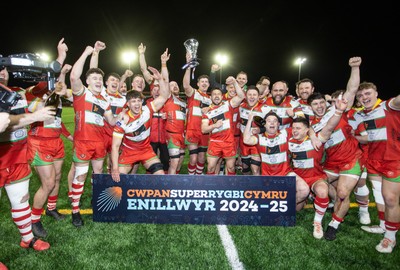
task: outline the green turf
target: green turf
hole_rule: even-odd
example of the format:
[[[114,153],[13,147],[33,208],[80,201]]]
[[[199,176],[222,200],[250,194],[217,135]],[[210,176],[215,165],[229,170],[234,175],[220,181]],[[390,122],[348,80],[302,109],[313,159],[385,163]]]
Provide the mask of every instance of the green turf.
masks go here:
[[[40,252],[19,248],[20,235],[11,218],[10,207],[7,196],[3,189],[0,201],[0,261],[4,263],[11,269],[47,269],[52,270],[57,269],[231,269],[217,231],[217,227],[213,225],[176,225],[109,223],[93,222],[90,214],[83,215],[85,225],[77,230],[71,223],[71,215],[68,214],[66,219],[58,222],[47,216],[42,216],[42,222],[49,234],[46,239],[52,245],[48,251]],[[347,217],[341,226],[335,241],[317,240],[312,237],[312,223],[314,212],[313,208],[307,208],[296,214],[296,227],[244,226],[227,226],[238,251],[239,257],[245,269],[400,269],[400,250],[397,246],[392,254],[381,254],[374,250],[381,239],[382,235],[368,234],[360,229],[356,208],[351,208]],[[58,208],[64,209],[69,213],[71,208],[67,196],[67,175],[71,160],[71,143],[66,141],[66,157],[59,197]],[[87,179],[82,200],[82,209],[90,209],[91,184]],[[73,108],[66,108],[63,114],[64,122],[69,130],[73,133]],[[40,182],[35,174],[31,180],[30,186],[31,202]],[[374,224],[378,224],[376,210],[371,207],[370,212]],[[331,218],[331,214],[327,213],[324,220],[324,228]],[[184,165],[181,173],[187,173]]]

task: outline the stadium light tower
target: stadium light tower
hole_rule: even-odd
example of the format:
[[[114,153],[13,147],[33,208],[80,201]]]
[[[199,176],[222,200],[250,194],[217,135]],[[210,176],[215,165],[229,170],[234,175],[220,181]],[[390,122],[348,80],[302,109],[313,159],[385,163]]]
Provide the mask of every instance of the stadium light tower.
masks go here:
[[[301,67],[303,63],[308,59],[300,57],[296,59],[295,64],[298,65],[298,81],[300,81],[301,75]]]
[[[228,56],[225,54],[218,53],[217,55],[216,53],[215,59],[220,66],[220,84],[222,84],[222,78],[223,66],[227,64],[228,62]]]

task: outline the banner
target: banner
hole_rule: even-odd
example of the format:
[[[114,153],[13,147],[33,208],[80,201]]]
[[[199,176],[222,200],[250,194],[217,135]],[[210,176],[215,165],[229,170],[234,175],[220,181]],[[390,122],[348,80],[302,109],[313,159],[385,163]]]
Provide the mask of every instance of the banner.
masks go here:
[[[294,176],[246,176],[240,175],[234,176],[212,175],[152,175],[148,174],[138,175],[121,175],[121,182],[114,182],[109,174],[93,174],[93,220],[99,222],[155,223],[160,224],[215,224],[238,225],[279,226],[295,226],[296,218],[296,181]]]

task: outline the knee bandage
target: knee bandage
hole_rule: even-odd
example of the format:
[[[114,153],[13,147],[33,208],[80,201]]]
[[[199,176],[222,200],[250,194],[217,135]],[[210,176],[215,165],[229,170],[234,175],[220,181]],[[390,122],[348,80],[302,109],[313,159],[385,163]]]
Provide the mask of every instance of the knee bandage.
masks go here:
[[[15,183],[8,185],[4,186],[7,193],[10,203],[13,209],[19,209],[21,204],[22,204],[28,201],[29,197],[29,180]]]
[[[201,147],[199,148],[198,149],[198,153],[207,152],[207,147]]]
[[[245,158],[242,157],[241,162],[242,160],[242,164],[244,164],[248,167],[250,167],[251,161],[250,162],[250,158],[247,157]]]
[[[378,181],[371,180],[372,185],[372,189],[375,201],[378,204],[384,205],[384,201],[381,189],[382,189],[382,183]]]
[[[250,159],[250,164],[258,166],[261,166],[261,161],[256,160],[252,159]]]
[[[369,195],[369,190],[367,186],[368,185],[363,185],[365,186],[359,187],[356,189],[358,190],[354,192],[355,195],[360,196],[365,196]]]
[[[88,172],[89,166],[87,165],[85,166],[75,166],[75,172],[73,182],[77,181],[78,182],[82,182],[77,179],[77,178],[82,175],[86,175]],[[84,181],[85,180],[81,181],[84,182]]]
[[[189,150],[189,155],[198,154],[199,153],[199,149],[197,148],[195,149]]]
[[[159,163],[155,163],[149,166],[148,171],[152,174],[153,174],[158,171],[161,170],[163,170],[163,166],[162,164],[158,162]]]
[[[169,157],[172,158],[179,158],[180,156],[180,149],[178,148],[170,148],[168,149]]]

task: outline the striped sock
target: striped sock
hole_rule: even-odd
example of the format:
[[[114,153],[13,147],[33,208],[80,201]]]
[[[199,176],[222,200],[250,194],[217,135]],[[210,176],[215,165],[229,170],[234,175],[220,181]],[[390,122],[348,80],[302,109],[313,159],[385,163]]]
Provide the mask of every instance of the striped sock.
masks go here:
[[[58,201],[58,195],[53,195],[55,196],[49,196],[47,202],[47,208],[50,212],[51,211],[56,209],[57,199]]]
[[[31,224],[31,209],[28,202],[26,202],[19,204],[19,206],[20,207],[11,209],[12,218],[17,227],[19,231],[23,241],[28,242],[33,238],[33,236]]]

